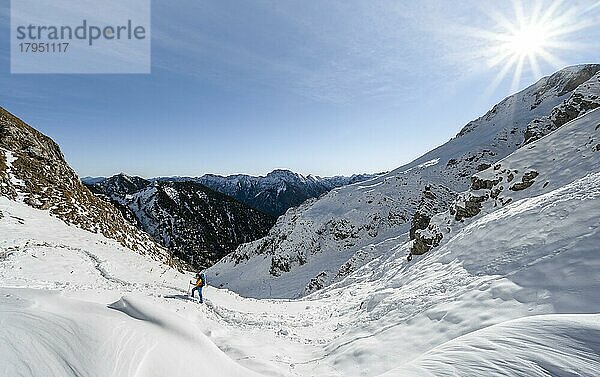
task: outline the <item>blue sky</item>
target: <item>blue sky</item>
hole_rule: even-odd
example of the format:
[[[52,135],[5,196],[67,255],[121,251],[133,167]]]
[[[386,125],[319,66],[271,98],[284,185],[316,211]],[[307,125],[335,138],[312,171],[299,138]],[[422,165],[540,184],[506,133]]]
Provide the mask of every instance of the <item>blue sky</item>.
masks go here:
[[[591,62],[600,63],[600,1],[523,2],[521,19],[552,9],[552,16],[567,26],[548,49],[556,58],[551,61],[540,61],[537,71],[525,64],[520,80],[514,80],[514,67],[507,68],[505,77],[497,79],[503,64],[492,66],[499,42],[485,36],[488,31],[504,33],[503,24],[516,22],[515,5],[510,1],[288,1],[175,0],[152,2],[152,73],[148,75],[10,75],[8,1],[1,2],[0,104],[59,143],[69,163],[81,175],[111,175],[122,171],[140,176],[222,174],[264,174],[278,167],[325,176],[389,170],[402,165],[453,137],[467,122],[483,114],[502,98],[563,66]]]

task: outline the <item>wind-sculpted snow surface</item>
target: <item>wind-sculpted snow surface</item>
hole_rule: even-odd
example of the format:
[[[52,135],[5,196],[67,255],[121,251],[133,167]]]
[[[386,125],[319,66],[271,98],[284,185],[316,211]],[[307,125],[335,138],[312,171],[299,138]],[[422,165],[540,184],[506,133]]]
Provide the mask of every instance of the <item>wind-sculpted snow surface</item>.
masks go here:
[[[299,207],[290,210],[281,217],[265,238],[243,245],[210,269],[214,283],[250,297],[299,297],[315,291],[340,280],[364,264],[384,253],[420,229],[427,228],[431,216],[450,207],[458,193],[470,188],[472,175],[489,168],[524,144],[526,130],[532,121],[550,115],[553,109],[577,94],[591,100],[598,88],[595,75],[600,71],[600,65],[586,65],[566,68],[520,92],[503,100],[482,117],[467,124],[456,137],[412,162],[389,173],[371,180],[336,189],[316,200],[308,201]],[[586,105],[577,107],[580,115],[592,108]],[[430,245],[414,251],[425,252]]]
[[[105,305],[66,298],[47,291],[7,289],[0,289],[3,297],[0,301],[0,319],[5,324],[0,329],[0,373],[4,376],[120,376],[124,377],[139,376],[197,376],[201,366],[202,375],[221,376],[253,376],[257,374],[234,363],[222,352],[197,328],[184,326],[177,316],[159,309],[159,314],[153,314],[157,309],[147,306],[142,309],[134,307],[130,300],[121,299],[118,303],[127,303],[126,308]]]
[[[469,375],[490,376],[508,375],[513,376],[541,377],[552,376],[595,376],[600,370],[600,315],[551,315],[525,318],[507,322],[474,332],[446,343],[424,354],[407,364],[382,375],[381,377],[389,377],[402,375],[421,376],[465,376]]]

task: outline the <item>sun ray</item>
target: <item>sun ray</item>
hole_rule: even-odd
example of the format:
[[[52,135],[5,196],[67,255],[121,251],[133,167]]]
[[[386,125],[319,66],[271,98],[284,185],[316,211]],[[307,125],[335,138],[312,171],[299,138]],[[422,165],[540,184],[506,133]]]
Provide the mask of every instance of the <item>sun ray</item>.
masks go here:
[[[513,0],[512,2],[513,4],[513,8],[515,13],[516,25],[518,28],[522,28],[526,22],[524,13],[523,4],[521,1],[517,0]]]
[[[581,43],[570,41],[554,41],[547,43],[545,50],[550,50],[571,51],[575,51],[585,49],[593,46],[593,44],[585,43]]]
[[[556,55],[548,51],[541,51],[539,54],[542,59],[550,64],[555,67],[560,67],[565,66],[568,64],[563,60],[561,59]]]
[[[512,92],[516,92],[519,88],[523,71],[524,61],[525,63],[526,56],[522,55],[518,57],[518,62],[516,63],[515,70],[512,81],[511,86],[511,90]]]
[[[540,67],[537,56],[533,54],[529,54],[528,57],[529,64],[536,80],[542,77],[542,75]]]
[[[515,63],[509,59],[510,60],[505,60],[504,65],[502,68],[495,77],[493,81],[489,84],[484,94],[485,97],[488,97],[497,88],[507,75]]]

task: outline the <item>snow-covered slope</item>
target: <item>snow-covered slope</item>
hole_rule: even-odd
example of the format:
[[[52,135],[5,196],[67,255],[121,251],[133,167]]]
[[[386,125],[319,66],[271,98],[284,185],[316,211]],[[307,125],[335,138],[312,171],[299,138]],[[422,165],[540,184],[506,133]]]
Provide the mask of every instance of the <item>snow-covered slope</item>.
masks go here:
[[[585,183],[588,175],[600,171],[600,109],[596,109],[568,123],[552,133],[518,150],[488,169],[473,176],[470,190],[460,194],[448,212],[437,214],[426,229],[417,231],[414,243],[432,246],[439,244],[442,239],[451,237],[456,228],[461,229],[464,222],[483,212],[492,212],[503,206],[521,199],[546,194],[553,190],[560,192],[577,180]],[[426,252],[430,247],[420,246],[415,249]],[[547,238],[544,243],[550,242]]]
[[[571,99],[585,88],[594,93],[598,89],[592,83],[598,80],[594,76],[600,69],[600,65],[585,65],[566,68],[505,99],[482,117],[466,125],[455,138],[408,164],[372,180],[335,189],[317,200],[311,200],[285,213],[265,238],[242,246],[211,268],[211,274],[215,276],[214,282],[247,296],[258,297],[297,297],[314,291],[343,278],[363,264],[385,252],[402,240],[408,239],[418,229],[426,228],[432,215],[449,207],[457,193],[469,188],[471,175],[487,168],[514,151],[523,144],[528,125],[533,121],[550,115],[555,107]]]
[[[256,374],[234,362],[215,346],[190,318],[185,321],[176,312],[181,309],[189,308],[192,304],[180,298],[185,294],[186,280],[182,274],[159,262],[153,261],[123,247],[115,241],[67,225],[43,212],[0,196],[0,211],[4,216],[0,221],[0,339],[0,376],[15,376],[63,377],[68,376],[175,376],[196,375],[201,364],[202,372],[215,376],[251,376]],[[165,292],[170,292],[173,298],[157,298]],[[190,309],[187,313],[190,317],[199,314]],[[162,306],[155,305],[155,301],[160,301]]]
[[[506,167],[520,175],[506,185],[512,188],[532,168],[539,173],[531,186],[515,191],[505,188],[495,200],[489,195],[477,213],[470,217],[456,217],[467,196],[489,193],[494,188],[470,190],[456,201],[454,211],[435,216],[428,231],[438,230],[443,236],[439,245],[423,256],[416,256],[408,263],[404,257],[412,247],[413,241],[400,244],[385,254],[363,266],[344,280],[310,296],[313,299],[338,296],[341,313],[354,304],[365,309],[364,315],[345,328],[356,336],[349,347],[335,341],[329,347],[344,346],[349,353],[363,354],[375,344],[381,349],[397,347],[397,342],[402,342],[402,351],[397,357],[403,365],[389,375],[467,374],[542,375],[582,375],[598,375],[600,364],[598,342],[593,339],[598,331],[598,313],[600,309],[600,256],[597,245],[600,240],[600,150],[600,110],[595,110],[565,125],[557,131],[513,153],[494,167],[477,175],[481,179],[496,179]],[[507,323],[480,332],[476,330],[514,318],[545,313],[595,313],[595,316],[551,317],[549,322],[537,319]],[[573,365],[581,355],[588,366],[578,371]],[[496,356],[512,347],[519,352],[503,354],[503,360],[512,362],[500,363]],[[558,342],[546,344],[535,343],[534,337]],[[571,355],[568,360],[556,357],[563,352]],[[524,331],[527,324],[541,326]],[[508,339],[498,335],[499,330],[507,334]],[[472,349],[476,345],[485,345],[484,349]],[[394,362],[383,355],[382,362]],[[571,328],[570,319],[578,324]],[[457,338],[473,331],[465,338]],[[562,366],[555,370],[557,361]]]
[[[115,241],[67,225],[46,212],[0,197],[0,333],[0,374],[32,376],[185,376],[199,373],[215,376],[406,376],[425,375],[592,376],[600,374],[600,257],[597,246],[600,239],[600,108],[564,125],[557,131],[520,149],[478,176],[474,182],[494,181],[510,171],[515,175],[497,202],[488,197],[477,214],[456,220],[456,211],[434,216],[432,225],[449,227],[437,247],[408,263],[404,257],[414,242],[386,241],[386,252],[353,271],[346,278],[299,300],[250,299],[210,286],[205,289],[206,306],[185,299],[188,276],[122,247]],[[531,186],[515,191],[510,190],[531,168],[539,172]],[[474,194],[493,186],[461,194]],[[215,278],[208,273],[209,286]]]

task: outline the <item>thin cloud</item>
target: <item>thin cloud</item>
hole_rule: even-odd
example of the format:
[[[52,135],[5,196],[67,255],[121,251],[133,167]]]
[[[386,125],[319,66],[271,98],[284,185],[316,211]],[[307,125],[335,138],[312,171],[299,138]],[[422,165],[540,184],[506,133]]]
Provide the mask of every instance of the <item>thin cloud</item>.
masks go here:
[[[297,4],[286,3],[260,2],[255,4],[259,9],[245,9],[246,14],[265,13],[274,25],[286,27],[282,30],[264,30],[248,21],[238,25],[226,22],[228,28],[239,29],[223,31],[217,26],[209,30],[197,25],[207,21],[201,17],[193,25],[171,20],[167,23],[158,21],[154,26],[154,47],[163,52],[155,54],[153,67],[209,80],[222,80],[235,86],[235,80],[248,81],[263,86],[279,88],[318,102],[347,103],[366,98],[397,97],[400,101],[407,92],[415,87],[400,78],[412,74],[416,76],[425,74],[426,69],[414,71],[414,67],[422,57],[409,53],[420,41],[415,41],[410,31],[414,26],[416,9],[398,5],[394,2],[383,2],[376,6],[363,3],[330,2],[319,4],[320,12],[307,11]],[[271,42],[270,48],[242,43],[238,34],[245,32],[258,32],[257,39],[263,39]],[[434,47],[420,46],[435,57]],[[213,17],[215,11],[201,8]],[[202,14],[199,4],[195,9]]]

